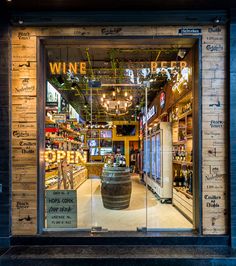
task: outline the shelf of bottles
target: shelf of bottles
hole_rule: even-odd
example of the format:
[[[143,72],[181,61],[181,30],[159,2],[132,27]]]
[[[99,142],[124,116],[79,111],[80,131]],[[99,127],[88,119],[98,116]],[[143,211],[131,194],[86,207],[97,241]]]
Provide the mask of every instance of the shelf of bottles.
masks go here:
[[[174,169],[179,165],[178,169],[186,166],[190,168],[193,166],[192,160],[192,153],[193,155],[192,146],[192,135],[193,131],[192,110],[192,104],[191,95],[189,95],[188,101],[184,103],[179,103],[174,109],[172,116],[172,120],[173,126],[172,125],[173,148],[173,159],[172,157]]]
[[[108,154],[104,156],[104,164],[105,162],[104,166],[107,167],[126,167],[126,163],[125,156],[120,154],[113,155],[115,154],[112,153],[110,154]]]
[[[192,106],[192,98],[191,94],[186,96],[183,102],[178,103],[173,109],[172,114],[172,139],[173,151],[172,155],[173,171],[173,205],[186,217],[192,222],[193,216],[193,151],[193,143],[192,139],[193,133]]]
[[[112,152],[112,130],[110,129],[92,129],[87,131],[87,137],[86,135],[87,143],[88,148],[89,146],[90,156],[91,158],[98,157],[102,160],[102,156],[103,156]]]
[[[81,134],[81,128],[78,123],[74,124],[75,123],[65,121],[63,122],[59,122],[51,120],[46,117],[45,134],[45,151],[52,150],[61,150],[68,151],[66,150],[75,151],[80,150],[84,145],[84,134]],[[45,189],[56,189],[59,180],[58,163],[56,162],[50,163],[52,162],[45,162]],[[73,166],[73,174],[83,169],[79,166]]]
[[[173,185],[174,188],[181,188],[181,190],[192,195],[193,189],[193,170],[191,166],[187,165],[182,165],[182,166],[174,168]]]

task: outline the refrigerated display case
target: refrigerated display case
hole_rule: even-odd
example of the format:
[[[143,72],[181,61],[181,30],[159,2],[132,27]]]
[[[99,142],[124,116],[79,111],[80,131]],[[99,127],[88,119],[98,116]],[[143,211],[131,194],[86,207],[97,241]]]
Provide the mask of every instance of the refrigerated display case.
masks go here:
[[[147,139],[147,159],[144,152],[144,163],[146,163],[146,167],[145,167],[147,174],[145,179],[144,179],[147,184],[152,191],[157,194],[160,199],[162,203],[167,203],[171,202],[172,198],[172,134],[171,123],[167,122],[160,122],[158,126],[158,130],[153,133],[152,140],[152,144],[150,148],[150,138]],[[151,172],[149,171],[151,166]],[[155,176],[155,178],[152,177]]]

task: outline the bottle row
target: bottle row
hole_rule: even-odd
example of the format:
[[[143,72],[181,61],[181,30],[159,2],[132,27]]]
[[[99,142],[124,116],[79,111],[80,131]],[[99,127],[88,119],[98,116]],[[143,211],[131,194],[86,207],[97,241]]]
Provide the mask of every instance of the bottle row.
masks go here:
[[[119,154],[113,155],[115,154],[109,154],[104,156],[104,161],[106,165],[112,167],[112,166],[121,167],[126,167],[126,160],[124,155]]]
[[[185,149],[185,145],[178,145],[180,146],[175,146],[173,152],[173,160],[182,161],[187,161],[192,162],[192,149],[190,153],[190,155]]]
[[[174,170],[173,185],[175,187],[182,187],[186,188],[186,192],[192,193],[193,185],[193,171],[191,167],[189,166],[183,166],[179,169],[175,168]]]

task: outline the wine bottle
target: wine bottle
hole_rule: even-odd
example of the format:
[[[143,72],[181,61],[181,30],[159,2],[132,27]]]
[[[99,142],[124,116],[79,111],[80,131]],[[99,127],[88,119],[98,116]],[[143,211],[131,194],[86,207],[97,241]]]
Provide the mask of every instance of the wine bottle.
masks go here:
[[[186,151],[183,146],[183,161],[186,161]]]
[[[187,167],[186,178],[186,188],[189,189],[189,167]]]
[[[177,186],[178,178],[177,169],[175,169],[175,171],[173,181],[173,186],[176,187]]]
[[[122,165],[120,166],[125,167],[126,165],[126,163],[125,158],[126,157],[122,156]]]
[[[181,161],[183,161],[183,146],[181,146],[180,150],[181,148],[181,152],[179,153],[181,153],[180,158]]]
[[[187,170],[184,170],[183,173],[183,185],[186,189],[187,187]]]
[[[182,169],[180,171],[179,181],[178,184],[179,182],[179,187],[182,187],[184,182],[184,179]]]
[[[174,148],[173,153],[172,159],[175,160],[176,158],[176,150]]]
[[[194,161],[193,160],[193,151],[191,150],[190,158],[190,162]]]
[[[192,183],[193,179],[192,181],[193,175],[192,169],[190,172],[189,170],[189,193],[192,193]]]
[[[179,160],[179,147],[176,152],[176,160]]]

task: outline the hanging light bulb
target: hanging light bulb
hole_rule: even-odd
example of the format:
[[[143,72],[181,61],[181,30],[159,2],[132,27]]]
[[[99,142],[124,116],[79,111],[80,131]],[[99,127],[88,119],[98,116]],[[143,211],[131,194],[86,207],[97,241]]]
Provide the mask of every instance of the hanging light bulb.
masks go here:
[[[130,97],[129,97],[131,101],[133,98],[133,96],[131,94]]]
[[[103,100],[103,96],[101,99],[101,102],[103,102],[104,98]]]
[[[126,98],[128,95],[128,93],[126,91],[125,94],[124,94]]]
[[[115,98],[116,93],[114,90],[112,93],[112,94]]]
[[[103,95],[103,98],[107,97],[106,96],[105,92]]]

